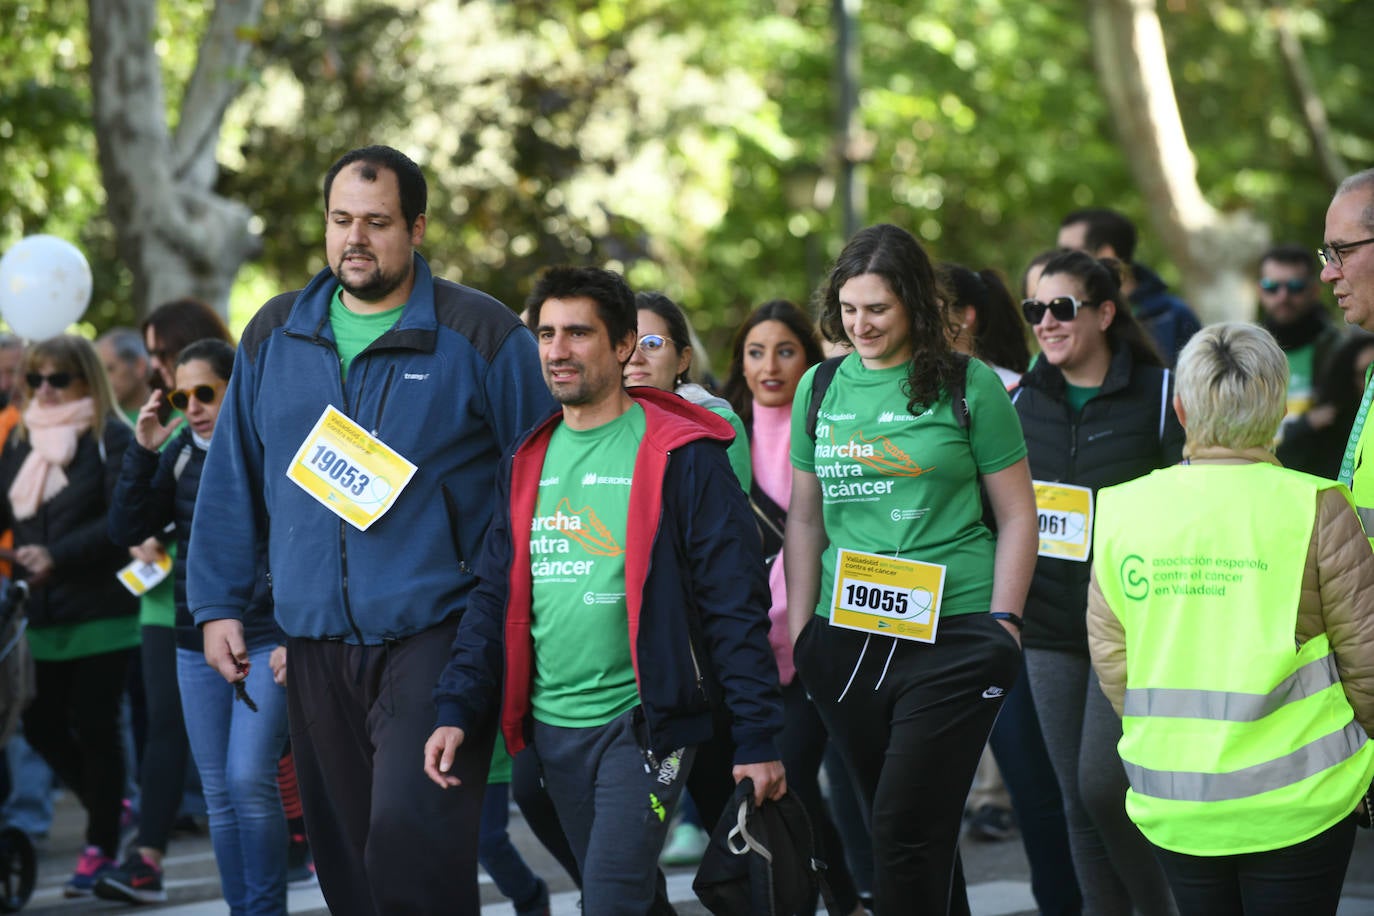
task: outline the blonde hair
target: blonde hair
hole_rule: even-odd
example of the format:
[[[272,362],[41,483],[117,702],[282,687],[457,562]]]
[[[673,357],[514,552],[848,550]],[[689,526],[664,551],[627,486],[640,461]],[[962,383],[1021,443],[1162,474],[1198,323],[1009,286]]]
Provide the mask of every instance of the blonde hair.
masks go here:
[[[1186,413],[1187,456],[1206,446],[1238,449],[1271,447],[1285,413],[1289,370],[1286,357],[1268,331],[1247,323],[1229,322],[1208,326],[1193,336],[1180,354],[1177,370],[1176,392]]]
[[[25,358],[25,372],[36,372],[41,362],[50,362],[57,371],[72,373],[74,379],[85,382],[96,409],[92,429],[95,436],[102,436],[106,421],[112,415],[124,419],[123,414],[116,412],[113,392],[102,363],[94,346],[84,338],[72,335],[61,335],[32,344]],[[21,419],[16,429],[19,435],[26,438],[27,431]]]

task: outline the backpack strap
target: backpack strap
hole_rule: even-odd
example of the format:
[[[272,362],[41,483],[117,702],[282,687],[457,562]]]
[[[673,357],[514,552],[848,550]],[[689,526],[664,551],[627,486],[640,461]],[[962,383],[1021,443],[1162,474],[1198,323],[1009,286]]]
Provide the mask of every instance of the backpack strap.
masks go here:
[[[818,364],[813,379],[812,387],[807,416],[806,428],[813,442],[815,441],[819,408],[840,364],[847,356],[842,355],[829,358]]]
[[[801,801],[794,794],[790,793],[775,801],[769,802],[781,816],[788,832],[793,837],[804,837],[807,841],[807,850],[810,856],[809,867],[830,916],[849,916],[842,911],[827,878],[828,865],[820,855],[825,851],[817,849],[817,841],[811,821]]]
[[[960,368],[949,386],[949,391],[956,420],[961,429],[968,430],[971,422],[971,414],[967,399],[966,380],[970,359],[968,355],[955,352],[956,363]]]
[[[833,380],[840,363],[847,357],[837,356],[824,361],[817,366],[813,379],[811,395],[808,407],[806,427],[814,443],[819,411],[824,395]],[[970,358],[967,354],[955,353],[956,362],[960,369],[948,386],[957,423],[961,429],[968,430],[971,422],[971,415],[966,394],[966,379]]]

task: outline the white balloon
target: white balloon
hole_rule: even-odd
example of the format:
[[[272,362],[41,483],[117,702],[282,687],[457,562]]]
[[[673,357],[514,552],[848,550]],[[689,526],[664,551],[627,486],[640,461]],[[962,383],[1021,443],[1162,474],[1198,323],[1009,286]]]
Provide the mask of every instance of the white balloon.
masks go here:
[[[48,235],[33,235],[25,238],[11,247],[0,260],[0,313],[17,334],[34,341],[44,340],[60,334],[83,315],[89,303],[92,289],[92,276],[88,263],[79,249],[63,239]]]

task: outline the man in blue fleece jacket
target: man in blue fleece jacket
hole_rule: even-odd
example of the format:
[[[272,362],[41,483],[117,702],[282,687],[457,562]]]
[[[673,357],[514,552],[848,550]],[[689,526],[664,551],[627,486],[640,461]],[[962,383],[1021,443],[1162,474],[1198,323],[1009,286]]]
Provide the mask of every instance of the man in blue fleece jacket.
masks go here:
[[[542,275],[529,299],[529,323],[536,330],[545,382],[563,408],[534,430],[503,467],[495,517],[477,573],[480,581],[435,695],[438,726],[425,747],[425,771],[439,786],[462,787],[468,778],[454,770],[458,754],[487,728],[502,684],[501,727],[512,754],[530,741],[541,758],[543,777],[582,873],[583,911],[601,916],[643,916],[655,899],[658,854],[698,746],[712,735],[712,704],[722,699],[729,711],[735,781],[751,777],[759,803],[787,791],[774,739],[783,725],[776,668],[767,639],[767,595],[760,538],[725,451],[734,434],[729,423],[673,394],[648,387],[622,388],[622,370],[638,343],[635,298],[619,274],[592,268],[555,268]]]
[[[288,714],[306,821],[322,890],[332,914],[479,913],[476,877],[477,832],[493,731],[477,733],[455,762],[466,787],[442,793],[426,779],[414,759],[436,716],[430,696],[476,581],[470,568],[491,519],[495,475],[501,455],[554,406],[540,378],[535,341],[510,310],[487,295],[434,277],[415,249],[425,237],[426,184],[418,166],[398,151],[378,146],[351,151],[324,178],[327,266],[302,290],[279,295],[265,305],[246,328],[203,473],[188,555],[188,604],[204,636],[206,660],[233,684],[248,673],[241,618],[255,585],[254,542],[266,532],[277,620],[288,637]]]

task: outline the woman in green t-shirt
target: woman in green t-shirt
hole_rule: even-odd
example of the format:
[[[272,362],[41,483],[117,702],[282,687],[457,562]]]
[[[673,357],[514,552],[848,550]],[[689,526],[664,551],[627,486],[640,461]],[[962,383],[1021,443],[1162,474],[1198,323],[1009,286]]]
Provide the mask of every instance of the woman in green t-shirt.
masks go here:
[[[1020,671],[1018,625],[1037,551],[1036,511],[1019,423],[1001,382],[988,366],[953,353],[931,260],[909,232],[880,224],[857,233],[839,256],[824,293],[821,327],[827,338],[853,345],[812,411],[815,369],[803,378],[794,401],[791,459],[795,473],[784,546],[789,619],[798,671],[850,766],[870,813],[875,859],[875,901],[878,914],[969,912],[956,851],[963,803],[1003,697]],[[983,523],[980,481],[985,489],[1000,532],[996,538]]]

